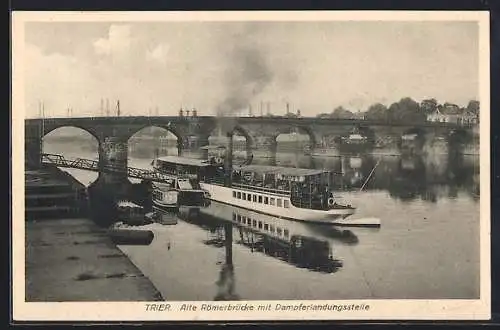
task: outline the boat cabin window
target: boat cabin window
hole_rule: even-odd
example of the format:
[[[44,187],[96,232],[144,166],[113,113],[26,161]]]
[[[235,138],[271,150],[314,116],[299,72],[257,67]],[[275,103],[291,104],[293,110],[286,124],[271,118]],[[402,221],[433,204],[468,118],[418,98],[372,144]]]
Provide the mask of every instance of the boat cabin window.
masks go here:
[[[237,215],[237,218],[238,222],[242,222],[242,219],[240,215]]]
[[[259,195],[258,198],[258,202],[260,203],[264,202],[262,200],[262,195]]]
[[[270,198],[270,205],[275,205],[275,198]]]
[[[242,199],[245,200],[246,200],[246,193],[242,193]]]
[[[236,197],[236,191],[233,191],[232,194],[235,199]]]
[[[259,221],[258,224],[258,228],[261,229],[262,229],[263,224],[262,221]]]
[[[253,220],[252,223],[254,227],[257,226],[257,221],[255,220]]]
[[[253,202],[257,202],[257,195],[254,194],[253,197]]]
[[[247,201],[251,201],[252,194],[251,196],[251,194],[247,194]]]
[[[283,201],[284,203],[284,208],[289,208],[289,200],[285,200]]]
[[[237,220],[237,217],[235,213],[233,211],[232,217],[234,222],[235,221]]]
[[[266,195],[266,197],[264,197],[264,204],[268,204],[269,203],[269,199]]]
[[[282,229],[279,227],[277,227],[277,233],[280,237],[282,233]]]
[[[241,192],[237,192],[237,198],[240,199],[241,199]]]
[[[267,230],[265,231],[269,230],[269,226],[266,222],[266,224],[264,224],[264,230]]]
[[[289,230],[285,229],[284,230],[284,237],[288,238],[289,236]]]
[[[270,231],[274,233],[274,231],[275,227],[272,225],[270,225]]]
[[[277,205],[278,207],[282,207],[282,199],[278,198],[277,201]]]

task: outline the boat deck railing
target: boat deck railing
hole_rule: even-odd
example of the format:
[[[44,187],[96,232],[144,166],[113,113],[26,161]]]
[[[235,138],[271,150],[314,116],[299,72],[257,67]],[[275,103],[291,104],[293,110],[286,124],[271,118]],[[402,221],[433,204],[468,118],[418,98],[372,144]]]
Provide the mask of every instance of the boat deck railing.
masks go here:
[[[264,186],[251,185],[234,182],[231,184],[232,188],[237,188],[254,191],[257,192],[261,192],[277,194],[282,195],[290,195],[290,190],[279,189],[275,188],[263,187]],[[224,186],[225,185],[224,178],[215,178],[211,177],[213,178],[208,178],[204,180],[206,183],[220,185],[220,186]]]

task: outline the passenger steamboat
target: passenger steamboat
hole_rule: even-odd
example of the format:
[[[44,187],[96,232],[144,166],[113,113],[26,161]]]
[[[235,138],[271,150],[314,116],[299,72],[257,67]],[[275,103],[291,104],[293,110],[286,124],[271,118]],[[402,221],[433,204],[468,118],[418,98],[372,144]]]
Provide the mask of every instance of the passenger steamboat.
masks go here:
[[[232,173],[226,176],[222,162],[212,158],[208,160],[198,160],[172,156],[156,158],[156,170],[166,173],[182,174],[192,179],[193,184],[199,183],[200,191],[204,191],[204,197],[220,202],[280,218],[321,223],[333,223],[346,218],[355,213],[355,208],[340,202],[329,187],[329,183],[332,179],[334,173],[325,170],[292,168],[276,166],[254,165],[245,164],[232,167]]]
[[[203,166],[200,162],[194,159],[180,157],[166,156],[155,159],[152,165],[155,170],[171,176],[170,182],[162,183],[153,183],[153,188],[152,199],[153,205],[163,210],[172,211],[177,211],[179,206],[192,207],[207,207],[210,203],[210,196],[207,190],[202,188],[197,177],[196,173],[192,173],[191,168]]]

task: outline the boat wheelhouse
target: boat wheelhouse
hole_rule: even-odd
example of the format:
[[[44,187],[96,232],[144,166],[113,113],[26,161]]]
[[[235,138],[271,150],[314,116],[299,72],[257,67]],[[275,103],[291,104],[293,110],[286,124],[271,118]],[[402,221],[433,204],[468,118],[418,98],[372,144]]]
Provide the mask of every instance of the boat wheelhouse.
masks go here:
[[[158,207],[165,209],[177,210],[179,206],[194,207],[207,207],[210,201],[208,192],[201,187],[199,181],[199,177],[200,171],[204,173],[205,164],[201,160],[172,156],[159,157],[153,161],[153,165],[154,169],[164,174],[171,175],[171,181],[166,183],[153,183],[153,204]]]

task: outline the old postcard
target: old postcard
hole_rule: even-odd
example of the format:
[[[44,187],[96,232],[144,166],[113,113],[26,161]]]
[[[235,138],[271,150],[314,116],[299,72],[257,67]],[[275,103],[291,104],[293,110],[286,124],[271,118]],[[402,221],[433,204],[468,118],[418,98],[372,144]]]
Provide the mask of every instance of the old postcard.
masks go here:
[[[269,320],[485,320],[490,318],[489,17],[488,12],[13,12],[13,74],[13,220],[13,316],[15,321]]]

